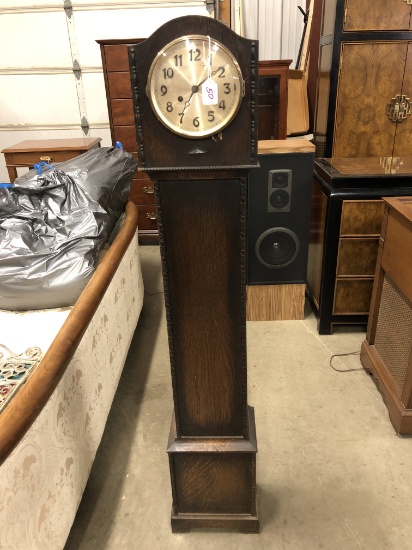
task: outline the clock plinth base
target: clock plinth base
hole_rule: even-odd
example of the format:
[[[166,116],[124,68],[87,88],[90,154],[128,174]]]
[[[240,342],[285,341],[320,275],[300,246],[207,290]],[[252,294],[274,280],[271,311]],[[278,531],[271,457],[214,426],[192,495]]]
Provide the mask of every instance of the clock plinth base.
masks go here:
[[[237,529],[244,533],[259,533],[259,519],[257,515],[256,496],[256,458],[257,448],[253,407],[248,407],[249,438],[237,437],[227,437],[177,438],[174,416],[172,422],[169,440],[168,451],[172,484],[173,502],[171,522],[173,532],[186,532],[193,528],[207,527],[216,528]]]
[[[172,533],[186,533],[195,528],[205,528],[233,530],[238,530],[244,534],[259,534],[260,530],[260,524],[257,516],[248,516],[241,514],[237,515],[211,514],[182,514],[174,515],[172,511],[171,522]]]

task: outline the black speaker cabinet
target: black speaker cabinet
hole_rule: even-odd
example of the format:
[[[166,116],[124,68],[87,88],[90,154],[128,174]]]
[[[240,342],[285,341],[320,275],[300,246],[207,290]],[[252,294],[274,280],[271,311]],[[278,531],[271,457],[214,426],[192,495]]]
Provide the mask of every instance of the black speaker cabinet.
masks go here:
[[[258,147],[260,168],[250,171],[248,186],[247,229],[247,247],[248,260],[247,285],[282,284],[306,284],[306,278],[311,203],[312,181],[314,158],[314,145],[304,138],[275,141],[260,141]]]

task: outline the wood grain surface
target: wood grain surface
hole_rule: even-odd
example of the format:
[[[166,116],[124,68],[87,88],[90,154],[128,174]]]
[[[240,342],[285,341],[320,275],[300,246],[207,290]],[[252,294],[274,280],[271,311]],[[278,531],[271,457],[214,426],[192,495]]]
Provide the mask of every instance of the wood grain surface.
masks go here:
[[[401,93],[408,46],[407,41],[389,42],[375,42],[343,43],[341,59],[341,71],[339,79],[336,109],[333,153],[334,157],[379,157],[392,155],[395,137],[396,125],[390,121],[386,114],[386,106],[396,94]]]
[[[346,8],[346,17],[344,27],[344,31],[381,30],[411,30],[411,6],[404,1],[389,2],[386,0],[346,0],[345,6]]]
[[[278,285],[251,285],[247,287],[247,321],[293,320],[304,320],[305,288],[305,284],[280,284]]]
[[[159,182],[162,225],[168,229],[164,233],[165,262],[167,267],[166,279],[172,328],[171,341],[172,359],[176,375],[175,384],[175,409],[179,419],[178,423],[184,436],[242,436],[246,407],[244,395],[246,366],[241,342],[245,336],[245,321],[242,312],[242,296],[241,257],[243,244],[241,240],[241,221],[242,213],[240,180],[218,180],[163,181]]]

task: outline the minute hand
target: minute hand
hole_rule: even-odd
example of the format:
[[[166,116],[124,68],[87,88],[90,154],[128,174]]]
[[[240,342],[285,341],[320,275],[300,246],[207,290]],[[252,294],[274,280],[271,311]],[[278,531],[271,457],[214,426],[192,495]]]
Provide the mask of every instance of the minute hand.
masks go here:
[[[221,66],[219,67],[209,75],[202,81],[197,85],[198,88],[207,80],[211,77],[213,77],[218,71],[223,69],[224,71],[224,66]]]

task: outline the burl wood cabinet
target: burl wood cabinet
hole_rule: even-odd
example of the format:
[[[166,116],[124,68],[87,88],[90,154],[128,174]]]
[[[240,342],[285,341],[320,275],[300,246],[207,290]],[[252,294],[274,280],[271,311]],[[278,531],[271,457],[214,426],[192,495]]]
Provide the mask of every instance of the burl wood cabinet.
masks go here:
[[[122,40],[97,40],[100,45],[105,83],[112,142],[120,141],[126,151],[130,152],[137,158],[138,152],[130,76],[128,53],[128,45],[140,43],[144,39],[136,39]],[[139,240],[141,244],[158,244],[158,231],[153,182],[145,172],[138,170],[134,176],[131,189],[130,198],[139,208]]]
[[[412,434],[412,197],[398,197],[385,200],[385,210],[379,249],[367,334],[361,350],[361,361],[364,367],[372,373],[382,394],[389,413],[390,419],[397,433],[404,434]]]
[[[382,196],[412,195],[412,160],[407,161],[402,165],[390,170],[382,159],[319,159],[315,161],[308,259],[307,282],[308,295],[318,319],[318,334],[332,334],[333,324],[367,324],[372,292],[377,254],[384,207]]]
[[[314,140],[317,150],[317,157],[338,157],[342,158],[365,157],[404,157],[412,154],[412,120],[410,99],[412,92],[412,4],[406,0],[323,0],[317,89],[314,122]]]

